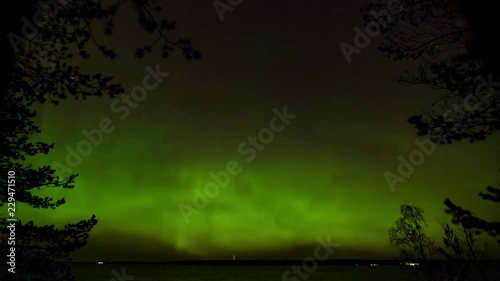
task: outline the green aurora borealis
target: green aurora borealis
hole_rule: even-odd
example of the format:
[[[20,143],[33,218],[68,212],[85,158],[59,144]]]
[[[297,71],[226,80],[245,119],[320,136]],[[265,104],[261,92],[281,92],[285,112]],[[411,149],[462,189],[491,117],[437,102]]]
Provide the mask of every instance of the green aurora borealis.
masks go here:
[[[423,208],[433,237],[440,238],[438,220],[446,218],[443,202],[446,197],[488,219],[493,219],[499,207],[482,201],[477,194],[489,185],[499,183],[500,151],[498,134],[476,144],[462,143],[438,147],[413,174],[392,193],[384,178],[384,171],[397,172],[398,154],[406,158],[415,147],[416,132],[406,121],[407,117],[436,100],[438,94],[425,88],[400,86],[393,80],[394,76],[411,67],[409,63],[396,63],[383,59],[372,43],[348,65],[338,47],[338,42],[353,40],[352,27],[362,23],[357,10],[361,3],[331,4],[331,10],[309,4],[306,9],[294,3],[287,8],[277,4],[247,3],[241,5],[221,23],[210,4],[196,9],[193,0],[164,7],[179,23],[179,31],[190,36],[203,53],[203,60],[186,63],[178,54],[163,60],[155,52],[142,60],[132,59],[132,50],[142,41],[134,24],[120,26],[108,43],[116,48],[120,57],[112,63],[98,57],[81,64],[83,69],[113,74],[124,85],[127,93],[143,80],[146,66],[157,66],[171,74],[122,120],[110,108],[113,99],[105,97],[81,101],[65,101],[59,106],[45,105],[39,108],[38,121],[43,133],[36,138],[56,143],[55,149],[46,156],[34,159],[34,165],[65,161],[67,145],[73,148],[84,138],[81,131],[98,128],[101,118],[111,118],[115,127],[73,171],[79,174],[74,190],[43,190],[38,193],[65,197],[67,203],[55,210],[36,210],[19,207],[18,217],[33,219],[38,223],[70,223],[96,215],[99,222],[90,235],[88,246],[74,255],[77,260],[99,260],[230,259],[234,253],[240,259],[302,259],[311,255],[319,237],[342,245],[330,258],[392,258],[398,253],[388,245],[387,230],[398,216],[400,203],[411,203]],[[230,160],[238,161],[242,170],[220,193],[186,223],[179,209],[179,204],[192,204],[195,189],[201,189],[212,180],[208,173],[222,171]],[[296,116],[251,162],[238,152],[238,145],[268,126],[275,108],[281,111],[284,106]],[[301,19],[288,25],[282,20],[299,15]],[[248,25],[258,11],[261,21]],[[347,16],[341,8],[354,10]]]

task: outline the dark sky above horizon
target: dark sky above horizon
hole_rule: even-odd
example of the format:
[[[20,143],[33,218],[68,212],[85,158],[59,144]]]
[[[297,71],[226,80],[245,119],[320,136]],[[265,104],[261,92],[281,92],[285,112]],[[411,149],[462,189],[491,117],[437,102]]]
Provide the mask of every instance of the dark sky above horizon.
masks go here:
[[[135,106],[108,97],[94,98],[84,101],[65,101],[60,106],[46,105],[40,107],[38,119],[42,132],[37,139],[55,143],[57,147],[48,155],[34,159],[37,165],[59,162],[79,174],[74,190],[44,190],[39,193],[66,197],[67,203],[55,210],[18,209],[19,217],[32,218],[38,223],[71,223],[96,215],[99,222],[90,234],[88,245],[73,256],[79,260],[128,260],[149,261],[191,259],[259,259],[303,259],[313,254],[319,238],[341,245],[328,258],[394,258],[398,253],[388,245],[387,230],[399,215],[399,204],[410,203],[424,208],[432,237],[440,238],[438,221],[445,218],[443,200],[447,198],[487,219],[498,213],[498,206],[487,204],[476,195],[486,187],[499,183],[500,154],[498,134],[473,145],[466,142],[437,147],[412,174],[391,190],[384,176],[387,171],[397,174],[400,154],[405,159],[418,148],[414,140],[424,141],[406,121],[409,116],[430,105],[440,94],[425,87],[408,87],[398,84],[393,78],[415,65],[409,62],[395,62],[384,59],[376,49],[379,38],[375,38],[347,63],[338,44],[344,41],[352,45],[356,27],[363,28],[361,8],[365,1],[244,1],[221,21],[210,1],[172,1],[162,1],[161,17],[178,21],[178,30],[172,35],[190,37],[203,56],[202,60],[186,62],[178,51],[165,60],[156,51],[142,59],[132,57],[136,47],[155,39],[140,30],[128,5],[118,14],[114,36],[100,39],[118,52],[118,58],[111,62],[96,55],[88,61],[76,62],[86,71],[110,74],[123,84],[128,95],[148,74],[147,67],[170,73]],[[107,117],[111,120],[113,129],[73,166],[67,162],[68,152],[87,140],[83,130],[92,131]],[[193,206],[193,199],[215,180],[210,174],[224,171],[237,162],[239,174],[229,175],[229,183],[203,206]],[[295,117],[281,127],[281,121],[272,123],[281,128],[268,138],[270,123],[285,108]],[[249,138],[260,133],[267,143],[252,150]]]

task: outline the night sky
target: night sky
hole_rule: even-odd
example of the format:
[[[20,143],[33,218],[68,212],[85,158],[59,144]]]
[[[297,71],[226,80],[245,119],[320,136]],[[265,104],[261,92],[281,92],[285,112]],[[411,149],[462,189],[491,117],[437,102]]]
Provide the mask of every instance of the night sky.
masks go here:
[[[118,58],[111,61],[96,55],[88,61],[76,61],[84,71],[111,74],[124,85],[128,95],[136,85],[142,85],[148,67],[170,73],[140,101],[130,106],[122,101],[104,97],[80,101],[66,101],[58,106],[47,104],[40,107],[37,119],[43,132],[36,139],[57,144],[50,154],[36,158],[33,164],[59,163],[79,174],[74,190],[44,190],[37,193],[66,198],[67,203],[54,211],[19,207],[17,216],[32,219],[37,223],[63,225],[96,216],[100,223],[92,230],[87,246],[73,255],[76,260],[125,260],[148,261],[199,259],[269,259],[301,259],[311,256],[319,238],[341,245],[329,258],[394,258],[398,252],[389,246],[387,230],[399,215],[399,204],[410,203],[424,208],[430,234],[438,240],[441,234],[438,221],[445,218],[443,200],[447,198],[487,219],[493,218],[499,207],[483,201],[477,194],[487,186],[499,183],[500,154],[498,134],[472,145],[467,142],[437,147],[414,172],[391,190],[384,176],[387,171],[397,174],[400,154],[406,159],[417,147],[414,140],[424,141],[406,119],[438,99],[441,94],[424,87],[409,87],[398,84],[394,77],[416,66],[409,61],[397,62],[386,60],[375,48],[381,38],[376,37],[348,63],[338,45],[342,42],[353,44],[355,26],[363,28],[361,8],[365,1],[244,1],[220,20],[211,1],[162,1],[162,17],[178,21],[178,30],[173,35],[190,37],[203,56],[202,60],[186,62],[179,52],[164,60],[156,51],[142,59],[133,58],[135,49],[155,39],[139,28],[128,5],[118,14],[115,35],[98,39],[116,50]],[[66,161],[68,150],[87,139],[82,130],[93,131],[108,117],[112,127],[73,168]],[[225,171],[228,164],[240,172],[230,176],[228,184],[201,209],[193,206],[193,197],[214,181],[210,174]],[[249,136],[259,136],[259,131],[267,143],[260,142],[252,151]],[[285,109],[292,117],[284,123],[274,116]],[[279,128],[269,138],[271,120]]]

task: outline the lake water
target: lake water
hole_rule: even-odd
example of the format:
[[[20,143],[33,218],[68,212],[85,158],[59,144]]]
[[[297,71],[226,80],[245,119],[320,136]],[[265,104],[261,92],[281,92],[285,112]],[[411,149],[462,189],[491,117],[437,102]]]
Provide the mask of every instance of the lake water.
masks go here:
[[[76,281],[130,281],[134,280],[151,281],[226,281],[282,281],[286,280],[293,281],[300,281],[304,280],[313,281],[404,281],[416,280],[403,268],[398,266],[380,266],[376,267],[364,266],[344,266],[322,265],[310,273],[301,270],[301,276],[291,273],[283,278],[283,274],[288,271],[293,271],[292,266],[278,265],[182,265],[160,264],[122,264],[114,263],[101,265],[91,264],[78,264],[74,266],[74,272],[76,276]]]
[[[81,263],[71,265],[77,281],[182,281],[283,281],[390,281],[426,281],[416,277],[409,272],[418,268],[383,265],[375,267],[363,266],[323,265],[308,273],[301,269],[302,276],[293,273],[293,267],[284,265],[215,265],[201,264],[197,265],[179,264],[128,264],[116,263],[100,265]],[[489,266],[488,273],[489,281],[500,281],[500,266]],[[10,273],[6,275],[6,269],[0,266],[3,270],[0,274],[0,281],[12,280]],[[446,281],[454,281],[452,276]],[[465,281],[459,277],[456,281]],[[484,279],[478,277],[475,281]],[[451,275],[456,271],[451,270]]]

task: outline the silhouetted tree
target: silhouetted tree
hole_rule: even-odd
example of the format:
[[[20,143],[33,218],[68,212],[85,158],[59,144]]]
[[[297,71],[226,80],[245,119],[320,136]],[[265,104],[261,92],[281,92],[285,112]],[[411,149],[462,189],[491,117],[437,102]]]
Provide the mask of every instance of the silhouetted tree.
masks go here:
[[[500,87],[499,78],[500,55],[498,51],[500,44],[491,33],[493,26],[496,26],[496,10],[491,8],[489,3],[485,1],[445,0],[400,0],[401,9],[396,15],[378,11],[387,10],[387,1],[373,1],[364,10],[366,12],[365,23],[376,21],[381,25],[382,40],[378,48],[388,58],[396,60],[409,60],[417,62],[417,70],[400,75],[399,81],[408,85],[425,85],[438,90],[441,95],[432,108],[423,111],[422,114],[411,116],[408,121],[415,126],[420,136],[430,135],[437,143],[449,143],[466,139],[472,141],[483,140],[488,136],[500,129],[500,98],[493,88]]]
[[[146,31],[156,36],[151,43],[138,48],[135,53],[135,57],[141,57],[153,50],[156,45],[160,44],[162,57],[167,57],[173,50],[180,50],[186,59],[200,58],[199,52],[193,49],[189,40],[184,38],[172,40],[167,34],[176,28],[175,22],[156,19],[153,14],[161,8],[146,0],[121,0],[105,7],[100,1],[83,0],[75,1],[64,0],[38,1],[30,0],[9,2],[9,10],[3,17],[6,22],[1,26],[3,39],[2,68],[1,82],[0,121],[1,138],[0,143],[1,156],[0,171],[2,182],[0,197],[0,206],[4,206],[8,203],[7,177],[8,171],[15,171],[16,181],[14,198],[17,205],[25,204],[34,208],[49,208],[54,209],[65,203],[64,198],[58,199],[36,196],[32,191],[47,188],[74,188],[74,180],[77,175],[71,175],[65,178],[58,177],[51,166],[35,167],[28,162],[31,157],[41,154],[47,154],[55,145],[42,142],[32,142],[30,138],[41,131],[32,119],[37,115],[32,106],[49,101],[57,105],[60,101],[68,98],[81,99],[91,96],[101,96],[106,95],[112,97],[124,92],[123,87],[118,83],[113,83],[113,77],[97,73],[83,73],[72,60],[75,53],[83,58],[90,58],[89,44],[93,44],[104,57],[111,59],[116,58],[116,52],[95,40],[96,23],[100,24],[103,34],[111,35],[114,27],[114,17],[122,5],[127,2],[133,4],[137,13],[138,24]],[[87,244],[88,233],[98,221],[93,215],[90,219],[66,225],[61,229],[51,226],[39,226],[30,221],[17,221],[16,226],[16,274],[8,274],[8,280],[39,281],[44,280],[74,280],[70,268],[65,262],[70,261],[69,254]],[[0,219],[1,232],[7,232],[7,218],[4,214]],[[0,245],[2,253],[8,253],[10,246],[4,240]]]
[[[479,264],[471,264],[471,261],[477,261],[490,258],[485,250],[479,248],[478,243],[484,231],[475,227],[476,226],[467,225],[465,221],[452,219],[452,224],[445,221],[441,223],[444,234],[442,241],[443,245],[438,248],[441,255],[447,260],[452,262],[450,266],[445,267],[445,275],[452,276],[460,276],[460,280],[481,280],[485,281],[490,280],[490,271],[487,266]]]
[[[364,19],[366,23],[377,21],[381,27],[382,40],[378,48],[387,58],[398,60],[409,60],[417,62],[416,72],[407,72],[399,77],[399,81],[407,85],[426,85],[438,91],[441,96],[431,108],[423,110],[422,114],[413,115],[407,121],[414,125],[419,136],[429,135],[434,142],[440,144],[450,144],[454,141],[468,140],[472,142],[483,140],[500,129],[500,96],[495,88],[500,87],[500,52],[500,43],[492,34],[492,29],[496,24],[496,10],[491,8],[491,4],[487,1],[445,0],[402,0],[396,1],[401,7],[396,14],[387,13],[387,1],[372,1],[362,10],[366,12]],[[456,220],[464,222],[466,226],[483,230],[492,235],[498,235],[500,222],[488,222],[475,216],[471,211],[465,210],[453,204],[450,200],[446,199],[447,212]],[[483,199],[498,202],[500,189],[489,186],[486,194],[480,194]]]
[[[475,215],[472,211],[463,209],[463,208],[455,205],[450,199],[446,199],[444,203],[446,207],[445,212],[452,216],[452,223],[461,225],[466,228],[475,229],[483,231],[487,233],[492,237],[496,237],[500,235],[500,222],[492,221],[488,221],[480,218]],[[500,188],[496,188],[492,186],[487,186],[487,193],[480,192],[479,195],[483,200],[490,201],[498,203],[500,202]],[[500,244],[500,236],[497,240]]]
[[[431,238],[426,235],[424,227],[428,227],[423,215],[423,211],[421,208],[411,205],[403,204],[400,208],[401,217],[397,219],[394,226],[389,229],[389,241],[391,245],[399,249],[403,258],[409,260],[425,261],[431,259],[434,254],[435,246]]]
[[[419,262],[419,271],[413,271],[421,281],[423,277],[427,280],[437,280],[436,276],[437,272],[433,266],[429,264],[429,260],[433,259],[438,249],[434,241],[426,234],[424,229],[427,225],[422,209],[414,205],[402,204],[400,207],[400,213],[402,216],[395,221],[394,226],[389,229],[389,241],[391,245],[397,248],[400,252],[400,256],[404,262]]]
[[[484,232],[480,229],[475,228],[467,225],[465,221],[458,221],[454,218],[452,225],[446,221],[440,222],[444,233],[442,241],[443,245],[438,245],[433,239],[426,235],[424,228],[427,224],[423,215],[423,209],[413,205],[402,204],[400,210],[402,217],[398,218],[393,226],[389,230],[389,240],[390,244],[400,250],[401,258],[405,261],[418,261],[419,265],[413,273],[417,275],[418,280],[430,280],[435,281],[448,279],[452,279],[456,276],[460,276],[460,280],[484,280],[482,281],[490,280],[489,269],[483,266],[474,266],[469,262],[487,258],[487,253],[477,247],[481,236]],[[442,266],[434,261],[439,259],[444,259],[450,261],[446,266]]]

